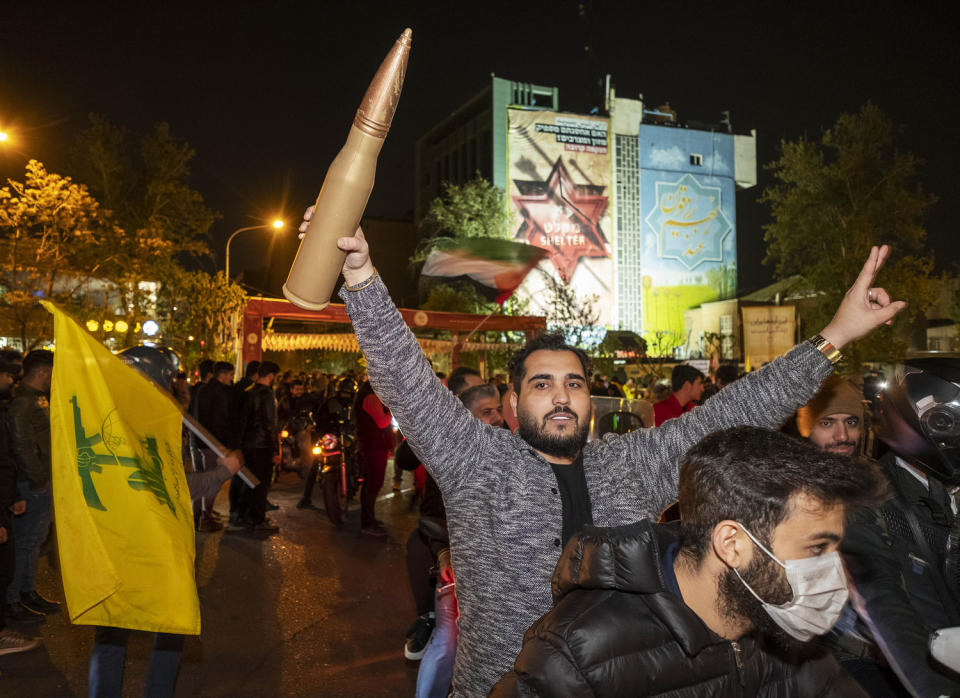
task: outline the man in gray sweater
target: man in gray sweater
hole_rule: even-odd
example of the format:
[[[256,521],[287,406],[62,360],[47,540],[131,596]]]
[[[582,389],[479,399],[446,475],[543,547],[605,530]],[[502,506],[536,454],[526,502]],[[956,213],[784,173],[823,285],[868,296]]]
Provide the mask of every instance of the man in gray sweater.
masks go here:
[[[679,463],[686,450],[709,432],[746,424],[774,428],[815,393],[839,357],[838,348],[888,321],[905,306],[871,284],[889,250],[875,248],[827,329],[757,372],[740,380],[700,407],[659,427],[585,443],[591,413],[586,355],[548,339],[526,350],[510,366],[517,395],[510,396],[522,424],[517,434],[481,423],[440,383],[389,296],[370,259],[368,246],[360,230],[352,237],[339,239],[338,246],[347,253],[343,271],[345,286],[340,292],[366,359],[370,382],[442,490],[447,509],[453,568],[457,571],[460,633],[453,685],[454,696],[485,696],[518,655],[525,630],[552,606],[551,579],[564,540],[585,522],[604,527],[624,525],[646,517],[655,519],[662,508],[676,498]]]

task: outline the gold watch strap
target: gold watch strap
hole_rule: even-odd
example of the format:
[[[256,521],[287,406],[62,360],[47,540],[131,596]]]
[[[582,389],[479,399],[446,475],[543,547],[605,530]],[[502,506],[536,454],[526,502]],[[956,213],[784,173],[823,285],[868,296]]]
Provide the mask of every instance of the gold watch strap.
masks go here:
[[[842,360],[843,356],[841,352],[831,343],[821,335],[817,334],[810,338],[808,341],[829,360],[831,364],[836,365]]]

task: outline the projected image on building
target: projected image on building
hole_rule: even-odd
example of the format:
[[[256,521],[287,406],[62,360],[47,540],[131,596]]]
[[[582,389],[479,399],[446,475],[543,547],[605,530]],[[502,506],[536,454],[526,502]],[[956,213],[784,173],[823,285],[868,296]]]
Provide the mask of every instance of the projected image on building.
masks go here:
[[[537,110],[508,109],[508,174],[510,207],[515,213],[515,239],[544,248],[549,253],[536,272],[530,275],[518,293],[530,300],[531,311],[547,314],[551,298],[543,274],[549,274],[573,288],[579,297],[595,299],[595,307],[600,313],[597,324],[610,325],[611,319],[613,278],[609,237],[610,223],[610,164],[607,141],[608,119]]]
[[[684,311],[706,302],[733,297],[736,293],[736,261],[734,144],[732,135],[641,124],[639,139],[641,203],[643,213],[642,288],[642,320],[644,337],[655,340],[657,334],[670,333],[675,340],[682,340],[684,331]]]

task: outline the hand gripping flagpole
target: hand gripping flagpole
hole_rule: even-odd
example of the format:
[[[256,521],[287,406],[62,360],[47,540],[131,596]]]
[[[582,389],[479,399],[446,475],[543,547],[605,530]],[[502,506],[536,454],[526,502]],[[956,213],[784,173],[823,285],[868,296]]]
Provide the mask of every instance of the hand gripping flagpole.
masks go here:
[[[183,424],[221,458],[226,457],[228,449],[206,429],[192,416],[186,412],[182,412]],[[236,474],[246,485],[252,489],[260,484],[260,480],[244,465]]]

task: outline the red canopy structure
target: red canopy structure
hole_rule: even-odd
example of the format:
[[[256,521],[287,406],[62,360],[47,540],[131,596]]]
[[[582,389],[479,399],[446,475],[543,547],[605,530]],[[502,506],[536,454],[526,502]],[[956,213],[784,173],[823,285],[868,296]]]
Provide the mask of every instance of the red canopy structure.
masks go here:
[[[259,297],[252,297],[248,301],[244,311],[242,327],[242,359],[244,365],[254,360],[261,360],[263,350],[264,322],[272,318],[290,320],[350,324],[344,305],[331,303],[321,311],[304,310],[283,299]],[[546,319],[541,316],[521,316],[517,317],[496,315],[485,316],[476,314],[409,309],[400,308],[400,312],[406,324],[413,329],[447,330],[454,334],[454,344],[476,331],[511,331],[524,332],[528,339],[544,332],[546,328]]]

